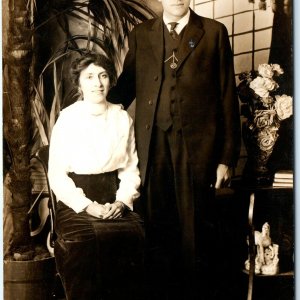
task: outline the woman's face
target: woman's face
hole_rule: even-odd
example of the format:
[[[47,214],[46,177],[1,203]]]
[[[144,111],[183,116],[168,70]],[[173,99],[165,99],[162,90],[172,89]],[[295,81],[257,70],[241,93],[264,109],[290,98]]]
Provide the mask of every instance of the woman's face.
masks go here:
[[[103,68],[92,63],[86,68],[81,71],[79,78],[79,86],[82,90],[83,96],[84,101],[88,101],[92,103],[100,103],[106,101],[106,97],[109,91],[110,83],[109,77],[107,71]]]

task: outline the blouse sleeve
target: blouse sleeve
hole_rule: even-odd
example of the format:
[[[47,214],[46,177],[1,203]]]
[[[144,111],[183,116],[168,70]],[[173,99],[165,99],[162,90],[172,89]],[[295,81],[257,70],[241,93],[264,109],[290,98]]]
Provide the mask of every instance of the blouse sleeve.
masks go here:
[[[127,151],[128,159],[125,167],[118,169],[118,177],[120,180],[119,188],[116,195],[116,200],[121,201],[125,204],[133,211],[133,204],[134,200],[138,198],[140,194],[138,191],[141,182],[140,175],[138,167],[138,158],[136,149],[135,142],[134,128],[132,119],[130,119],[130,123],[129,136],[127,143]]]
[[[50,185],[58,200],[62,202],[71,208],[77,213],[83,211],[92,201],[85,197],[84,193],[82,189],[76,187],[74,182],[68,175],[69,168],[68,163],[68,144],[67,140],[68,132],[67,127],[64,123],[61,116],[53,128],[52,133],[49,152],[49,168],[48,173]]]

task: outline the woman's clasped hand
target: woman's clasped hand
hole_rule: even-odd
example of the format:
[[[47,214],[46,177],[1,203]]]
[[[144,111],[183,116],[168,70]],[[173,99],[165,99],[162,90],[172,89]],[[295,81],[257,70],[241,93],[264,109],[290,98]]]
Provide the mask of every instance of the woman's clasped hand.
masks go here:
[[[126,209],[126,205],[122,202],[120,201],[116,201],[113,203],[107,203],[103,205],[98,203],[95,200],[94,202],[87,206],[86,211],[88,214],[97,218],[104,219],[116,219],[122,217]]]

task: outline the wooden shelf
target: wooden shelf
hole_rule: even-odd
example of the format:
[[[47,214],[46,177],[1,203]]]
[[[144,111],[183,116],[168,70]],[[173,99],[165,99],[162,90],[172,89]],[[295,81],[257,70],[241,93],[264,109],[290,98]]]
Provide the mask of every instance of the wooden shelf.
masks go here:
[[[273,275],[256,274],[253,275],[256,277],[294,277],[294,271],[286,271],[288,272],[284,272]],[[248,275],[249,275],[249,271],[248,271],[244,269],[243,268],[243,273],[247,274]]]
[[[274,214],[282,218],[281,223],[288,217],[292,222],[291,213],[293,209],[293,189],[281,188],[265,187],[259,188],[245,187],[244,190],[248,190],[249,200],[248,220],[249,232],[249,245],[248,245],[250,265],[250,271],[244,271],[249,275],[248,284],[248,289],[247,300],[252,300],[254,278],[285,278],[290,281],[294,276],[294,272],[292,271],[282,272],[275,275],[271,275],[255,274],[255,255],[256,257],[255,248],[256,250],[255,241],[255,232],[254,219],[257,225],[258,221],[258,218],[254,218],[254,210],[255,202],[256,195],[259,198],[257,202],[258,207],[262,207],[262,212],[263,218],[260,218],[260,222],[264,219],[269,218]],[[281,239],[278,235],[281,228],[285,228],[290,230],[292,233],[293,229],[293,226],[288,226],[285,222],[285,226],[278,227],[277,234],[277,239]],[[267,202],[272,200],[272,210],[270,205],[267,205]],[[285,269],[288,270],[293,267],[291,266]]]

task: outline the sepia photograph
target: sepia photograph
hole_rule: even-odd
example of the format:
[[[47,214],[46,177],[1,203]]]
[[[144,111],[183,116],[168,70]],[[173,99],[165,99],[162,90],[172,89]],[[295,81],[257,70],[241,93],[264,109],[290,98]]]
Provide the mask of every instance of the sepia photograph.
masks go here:
[[[3,132],[2,145],[3,209],[3,300],[296,300],[295,267],[295,91],[295,1],[291,0],[2,0],[2,110]]]

